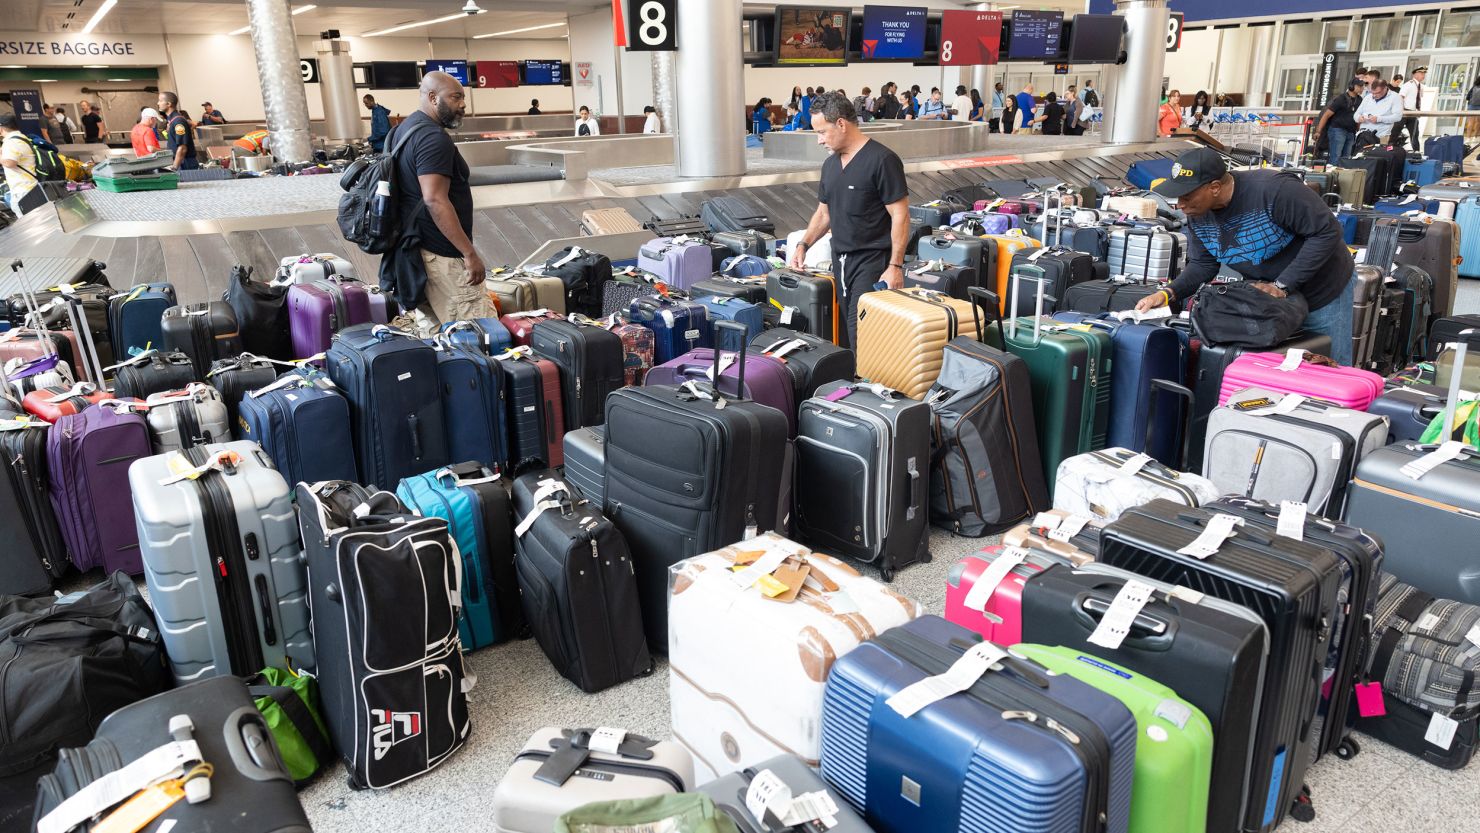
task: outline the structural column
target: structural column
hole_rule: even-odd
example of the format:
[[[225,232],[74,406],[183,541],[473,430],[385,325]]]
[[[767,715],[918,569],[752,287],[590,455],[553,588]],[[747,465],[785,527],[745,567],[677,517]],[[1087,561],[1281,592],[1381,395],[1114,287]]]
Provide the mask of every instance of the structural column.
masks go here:
[[[676,132],[676,115],[673,74],[673,52],[662,51],[650,53],[652,60],[651,66],[653,95],[653,103],[661,122],[662,130],[668,133]]]
[[[990,109],[992,100],[993,67],[989,65],[975,65],[971,68],[971,75],[969,85],[970,89],[977,89],[982,95],[986,108]],[[994,11],[995,3],[985,2],[979,2],[972,8],[976,11]]]
[[[1155,138],[1157,115],[1160,102],[1161,80],[1165,70],[1166,42],[1169,11],[1165,0],[1116,0],[1117,12],[1125,18],[1127,27],[1126,44],[1127,62],[1111,75],[1115,80],[1112,88],[1106,90],[1108,97],[1103,133],[1106,141],[1121,143],[1150,141]]]
[[[677,54],[674,73],[677,93],[687,104],[675,129],[679,176],[686,177],[742,176],[746,170],[745,157],[743,59],[741,47],[742,0],[678,0]]]
[[[301,75],[297,43],[288,0],[247,0],[249,19],[273,155],[280,162],[306,162],[312,159],[312,147],[305,87]]]
[[[320,83],[326,126],[326,136],[332,140],[348,141],[365,137],[364,123],[361,118],[361,107],[354,83],[353,64],[348,42],[340,39],[318,40],[314,45],[319,67]]]

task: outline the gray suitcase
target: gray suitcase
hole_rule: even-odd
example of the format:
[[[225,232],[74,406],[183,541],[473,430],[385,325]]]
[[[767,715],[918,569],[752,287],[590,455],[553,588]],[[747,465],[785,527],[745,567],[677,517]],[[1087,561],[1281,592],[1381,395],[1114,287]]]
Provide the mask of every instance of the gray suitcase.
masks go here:
[[[1437,183],[1421,186],[1418,191],[1420,198],[1459,201],[1472,196],[1480,196],[1480,182],[1460,180],[1448,180]]]
[[[139,459],[128,470],[146,582],[175,679],[179,684],[218,675],[251,676],[269,665],[311,671],[316,667],[308,606],[305,569],[299,558],[299,534],[290,489],[257,443],[234,441]],[[180,476],[225,453],[234,454],[234,460],[189,480]]]
[[[1107,260],[1111,276],[1124,275],[1163,280],[1168,280],[1177,276],[1185,264],[1186,254],[1186,242],[1185,235],[1152,228],[1114,228],[1110,234]]]
[[[781,755],[744,771],[734,773],[710,782],[699,789],[707,794],[722,811],[733,820],[742,833],[766,833],[770,831],[789,830],[807,831],[824,829],[819,822],[808,819],[794,826],[777,823],[777,819],[757,820],[747,809],[746,794],[755,778],[767,770],[789,788],[793,798],[824,791],[837,810],[832,814],[838,824],[827,829],[829,833],[871,833],[872,829],[837,792],[824,782],[820,776],[800,759],[791,755]]]
[[[1384,283],[1383,271],[1373,266],[1360,265],[1356,267],[1357,283],[1354,289],[1353,328],[1353,367],[1370,368],[1373,362],[1381,295]]]
[[[604,426],[588,426],[565,433],[563,439],[564,473],[567,481],[577,487],[582,494],[595,505],[604,505]]]
[[[1286,394],[1250,387],[1231,395],[1226,404],[1213,410],[1209,418],[1203,458],[1203,474],[1223,494],[1241,495],[1276,504],[1286,500],[1305,503],[1312,513],[1338,518],[1346,499],[1350,477],[1361,460],[1387,443],[1389,424],[1388,418],[1339,407],[1319,400],[1305,398],[1290,413],[1274,413],[1275,406],[1284,401]]]
[[[231,434],[228,409],[219,392],[214,387],[200,383],[193,383],[184,391],[174,391],[151,394],[146,400],[148,407],[146,414],[155,453],[162,454],[204,444],[230,442]]]

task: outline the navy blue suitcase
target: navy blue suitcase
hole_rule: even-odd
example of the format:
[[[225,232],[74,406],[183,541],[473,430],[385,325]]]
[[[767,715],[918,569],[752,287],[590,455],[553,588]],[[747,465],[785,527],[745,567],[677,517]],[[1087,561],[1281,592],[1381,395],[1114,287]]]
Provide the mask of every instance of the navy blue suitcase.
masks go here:
[[[1439,200],[1421,198],[1414,195],[1403,195],[1380,199],[1373,205],[1373,210],[1382,214],[1397,215],[1402,215],[1412,211],[1419,211],[1431,214],[1437,214],[1439,207]]]
[[[495,471],[501,470],[508,458],[503,389],[504,365],[475,346],[452,344],[439,340],[436,345],[438,382],[443,403],[444,427],[450,460],[475,461]]]
[[[438,377],[436,352],[428,344],[408,334],[383,325],[367,323],[346,328],[335,335],[324,361],[331,380],[343,393],[350,406],[353,439],[360,476],[356,482],[366,485],[392,487],[402,478],[447,465],[450,461],[444,426],[444,409]]]
[[[1151,160],[1145,160],[1132,164],[1126,174],[1125,179],[1133,187],[1142,190],[1149,190],[1155,180],[1171,177],[1174,160],[1170,158]]]
[[[654,364],[662,364],[700,347],[713,347],[713,336],[706,308],[702,303],[665,296],[652,295],[632,301],[629,312],[632,321],[653,330],[655,335]]]
[[[696,300],[705,307],[710,324],[712,342],[723,350],[737,352],[763,331],[765,318],[763,304],[748,302],[738,297],[705,296]],[[746,327],[743,343],[736,331],[714,332],[715,326],[720,320],[731,320]]]
[[[1124,833],[1128,829],[1137,729],[1133,716],[1118,699],[1067,675],[1050,676],[1040,665],[1012,656],[981,676],[969,689],[936,701],[907,719],[886,701],[906,687],[944,672],[982,640],[979,634],[935,616],[925,616],[882,633],[836,660],[826,683],[821,728],[821,768],[824,778],[881,833],[917,833],[924,831],[1041,831],[1045,833]]]
[[[512,347],[512,337],[507,327],[497,318],[481,318],[464,321],[445,322],[440,330],[456,344],[471,346],[491,356],[495,356]]]
[[[162,347],[162,318],[164,311],[177,304],[175,289],[170,282],[139,284],[127,292],[114,295],[108,301],[109,328],[115,361],[123,361],[142,351]]]
[[[351,423],[348,403],[320,371],[309,368],[283,375],[276,383],[246,396],[239,405],[238,439],[258,442],[288,483],[354,480],[357,472],[351,437]]]

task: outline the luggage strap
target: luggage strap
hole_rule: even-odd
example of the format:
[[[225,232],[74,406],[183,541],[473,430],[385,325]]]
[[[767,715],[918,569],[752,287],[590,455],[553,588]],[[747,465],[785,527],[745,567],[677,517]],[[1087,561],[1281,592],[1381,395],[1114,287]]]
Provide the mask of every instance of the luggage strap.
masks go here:
[[[550,745],[555,751],[549,755],[533,776],[537,780],[561,787],[586,762],[593,751],[635,760],[650,761],[654,756],[652,748],[656,745],[656,741],[618,729],[606,727],[593,729],[563,730],[564,738],[550,740]]]
[[[210,391],[214,393],[214,388],[199,382],[191,382],[184,390],[177,393],[161,396],[155,395],[146,399],[145,405],[149,407],[171,403],[196,401],[198,397]]]
[[[563,494],[570,498],[569,488],[564,482],[552,479],[545,479],[538,482],[537,487],[531,498],[533,508],[529,515],[524,518],[514,530],[516,538],[520,538],[530,529],[541,514],[550,509],[559,509],[569,501],[551,499],[554,495]]]
[[[177,728],[180,715],[170,720],[171,733],[176,739],[149,752],[122,768],[101,776],[68,798],[37,822],[37,833],[65,833],[152,785],[182,777],[193,764],[202,760],[202,754],[197,743],[190,735],[188,717],[184,721],[187,728],[182,731]]]
[[[304,376],[295,374],[286,374],[269,385],[254,391],[249,392],[248,396],[254,399],[274,391],[291,387],[320,387],[321,384],[331,388],[335,387],[329,378],[325,375],[319,380],[310,379]],[[317,358],[322,358],[325,354],[319,354]]]
[[[158,349],[147,349],[130,358],[125,360],[103,368],[105,372],[132,366],[146,362],[159,353]]]
[[[98,391],[98,387],[92,383],[86,382],[77,382],[70,388],[43,400],[47,403],[52,404],[57,404],[76,397],[85,397]]]
[[[234,359],[231,364],[224,365],[218,368],[214,368],[207,373],[207,378],[233,370],[247,369],[252,362],[261,362],[276,365],[296,368],[300,366],[297,362],[279,360],[244,352]],[[321,358],[323,354],[318,357]]]
[[[1398,626],[1393,620],[1401,620],[1414,628],[1427,609],[1436,599],[1430,594],[1414,589],[1411,593],[1400,603],[1389,618],[1377,643],[1372,652],[1372,659],[1369,670],[1370,679],[1384,680],[1388,668],[1399,642],[1408,632],[1407,628]]]
[[[434,473],[434,478],[441,482],[444,478],[452,478],[452,485],[459,487],[477,485],[499,481],[501,476],[496,470],[487,476],[470,477],[469,475],[479,475],[488,470],[479,463],[474,461],[441,468]]]
[[[585,250],[577,246],[571,246],[568,255],[553,263],[547,264],[547,268],[559,268],[586,254]]]

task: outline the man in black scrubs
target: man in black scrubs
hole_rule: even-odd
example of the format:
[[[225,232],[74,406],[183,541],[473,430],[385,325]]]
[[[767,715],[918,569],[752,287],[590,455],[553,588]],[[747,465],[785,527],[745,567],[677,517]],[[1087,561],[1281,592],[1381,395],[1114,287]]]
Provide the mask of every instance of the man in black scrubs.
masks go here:
[[[881,281],[895,289],[903,287],[903,261],[910,233],[908,193],[901,157],[879,143],[870,140],[859,129],[858,116],[852,102],[838,93],[824,93],[812,103],[811,120],[818,141],[833,153],[823,164],[817,207],[803,237],[790,254],[791,267],[801,269],[807,247],[832,230],[833,273],[846,317],[846,346],[856,345],[857,310],[860,296]]]

